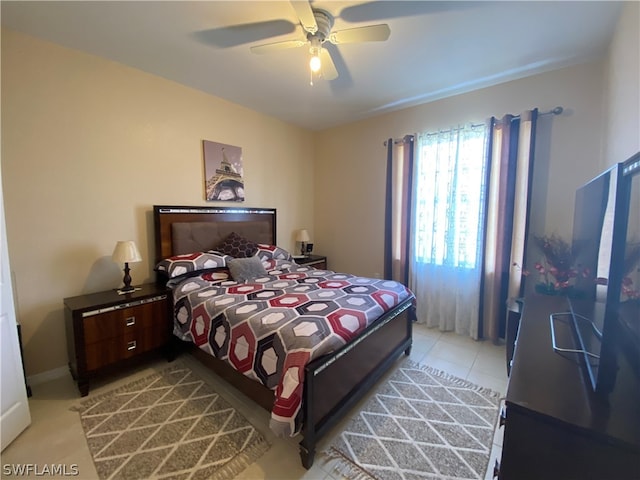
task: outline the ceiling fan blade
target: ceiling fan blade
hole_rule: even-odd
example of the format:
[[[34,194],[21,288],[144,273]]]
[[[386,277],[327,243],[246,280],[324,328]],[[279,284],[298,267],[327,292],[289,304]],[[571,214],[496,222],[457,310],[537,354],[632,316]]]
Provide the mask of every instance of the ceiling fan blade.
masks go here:
[[[258,41],[294,32],[297,26],[296,24],[285,20],[271,20],[266,21],[222,27],[194,32],[192,35],[195,39],[206,45],[212,45],[219,48],[227,48]]]
[[[289,40],[287,41],[283,41],[265,44],[250,47],[251,52],[257,54],[264,54],[286,49],[302,47],[308,43],[302,40]]]
[[[385,1],[376,0],[352,5],[342,9],[339,16],[342,20],[352,23],[379,21],[412,16],[429,15],[478,8],[481,2],[440,0],[430,1],[401,0]]]
[[[318,31],[318,26],[312,9],[310,4],[307,0],[301,1],[297,1],[291,0],[290,2],[296,13],[304,30],[307,32],[314,34]]]
[[[332,43],[337,45],[341,44],[362,42],[379,41],[384,41],[388,39],[390,35],[390,27],[386,24],[379,24],[370,26],[358,27],[350,29],[346,29],[333,32],[329,35],[328,40]]]
[[[338,77],[338,73],[332,58],[328,50],[322,47],[320,54],[322,75],[326,80],[333,80]]]

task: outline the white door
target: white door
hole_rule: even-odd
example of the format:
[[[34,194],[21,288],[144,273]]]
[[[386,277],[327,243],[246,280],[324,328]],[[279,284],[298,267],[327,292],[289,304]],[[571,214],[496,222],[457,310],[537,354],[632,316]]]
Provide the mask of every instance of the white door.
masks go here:
[[[1,377],[0,388],[0,428],[1,446],[0,451],[5,449],[31,422],[20,352],[14,303],[7,247],[1,177],[0,173],[0,227],[1,231],[0,242],[0,338],[0,373]]]

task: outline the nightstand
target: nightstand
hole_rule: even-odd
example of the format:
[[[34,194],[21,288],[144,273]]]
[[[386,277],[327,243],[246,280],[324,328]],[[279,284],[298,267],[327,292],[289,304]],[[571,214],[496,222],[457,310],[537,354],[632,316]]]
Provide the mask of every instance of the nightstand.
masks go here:
[[[317,269],[326,270],[327,268],[327,256],[309,255],[303,258],[294,258],[295,262],[299,265],[312,266]]]
[[[77,383],[82,396],[88,395],[90,378],[123,367],[146,354],[166,347],[171,336],[170,307],[170,292],[163,286],[152,284],[146,284],[135,287],[140,289],[131,293],[121,295],[113,290],[78,296],[64,299],[65,313],[65,323],[70,372]]]

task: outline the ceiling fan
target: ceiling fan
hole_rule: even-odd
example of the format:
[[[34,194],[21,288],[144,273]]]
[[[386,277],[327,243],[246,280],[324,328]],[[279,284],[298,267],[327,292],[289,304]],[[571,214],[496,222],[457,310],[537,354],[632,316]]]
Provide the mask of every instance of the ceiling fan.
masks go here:
[[[375,41],[386,41],[391,33],[388,24],[380,24],[333,31],[334,17],[325,10],[312,7],[308,0],[300,1],[291,0],[290,2],[298,17],[301,25],[306,34],[306,38],[274,42],[250,47],[251,52],[258,54],[264,54],[279,50],[309,46],[310,60],[309,65],[313,84],[313,74],[320,74],[327,80],[332,80],[338,77],[338,72],[328,50],[322,46],[327,41],[335,45]]]

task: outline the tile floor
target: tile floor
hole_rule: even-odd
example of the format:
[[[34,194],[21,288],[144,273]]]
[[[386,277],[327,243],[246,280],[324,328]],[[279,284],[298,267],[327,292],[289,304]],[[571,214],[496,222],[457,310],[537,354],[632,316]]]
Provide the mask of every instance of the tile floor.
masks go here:
[[[89,480],[97,478],[90,454],[85,442],[77,413],[69,409],[81,399],[70,375],[54,380],[33,386],[33,395],[29,401],[32,420],[31,426],[0,454],[0,464],[56,464],[77,465],[79,473],[78,478]],[[492,390],[505,394],[507,385],[504,345],[495,345],[490,342],[477,341],[451,333],[444,333],[415,324],[413,346],[410,358],[415,361],[446,372]],[[341,480],[340,476],[332,472],[331,467],[321,453],[324,444],[328,444],[332,438],[330,433],[319,446],[314,465],[308,472],[301,466],[298,451],[298,438],[280,439],[272,436],[268,427],[269,414],[247,398],[222,382],[202,367],[198,362],[187,356],[187,360],[204,376],[208,376],[220,389],[220,393],[233,403],[249,420],[267,436],[272,445],[269,451],[239,475],[236,479],[286,479]],[[135,378],[149,373],[149,364],[136,370],[123,372],[120,378],[111,377],[93,384],[89,396],[110,390]],[[497,429],[486,478],[492,478],[493,464],[500,452],[502,442],[501,431]],[[0,478],[43,478],[32,476],[10,477],[0,472]],[[161,366],[165,361],[158,360]]]

